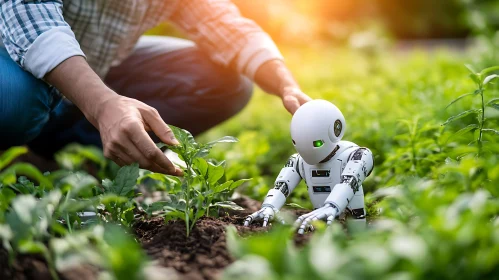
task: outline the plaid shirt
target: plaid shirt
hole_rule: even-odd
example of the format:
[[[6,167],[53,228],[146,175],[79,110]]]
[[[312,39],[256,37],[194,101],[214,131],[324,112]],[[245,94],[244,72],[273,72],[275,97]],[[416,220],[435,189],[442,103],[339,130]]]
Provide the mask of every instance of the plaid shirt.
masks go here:
[[[274,59],[282,59],[281,54],[269,36],[252,21],[242,17],[236,7],[228,0],[0,0],[0,30],[5,47],[14,61],[38,78],[42,78],[55,67],[68,58],[74,56],[85,56],[89,64],[96,73],[103,78],[112,66],[116,66],[131,53],[140,36],[147,30],[164,21],[171,21],[182,30],[206,52],[214,62],[227,66],[235,67],[238,71],[252,78],[258,67],[266,61]]]

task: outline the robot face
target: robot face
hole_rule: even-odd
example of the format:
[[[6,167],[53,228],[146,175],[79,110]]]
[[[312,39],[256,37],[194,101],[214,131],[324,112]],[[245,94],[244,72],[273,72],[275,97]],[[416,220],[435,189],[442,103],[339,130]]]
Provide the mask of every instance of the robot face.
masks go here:
[[[292,119],[291,124],[291,134],[293,143],[297,151],[300,155],[308,164],[313,165],[322,161],[329,156],[343,136],[345,131],[345,120],[343,115],[337,107],[328,101],[322,100],[314,100],[304,104],[297,110]]]

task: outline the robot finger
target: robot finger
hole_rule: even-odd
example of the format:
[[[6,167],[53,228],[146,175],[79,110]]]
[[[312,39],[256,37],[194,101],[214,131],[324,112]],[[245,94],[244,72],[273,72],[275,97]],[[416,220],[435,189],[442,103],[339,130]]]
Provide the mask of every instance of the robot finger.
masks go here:
[[[270,217],[270,215],[266,214],[263,219],[263,227],[266,227],[269,221]]]
[[[250,215],[245,219],[244,226],[249,226],[253,221],[254,220],[258,218],[260,211],[256,212]]]
[[[308,213],[301,216],[296,220],[295,225],[296,226],[297,226],[302,223],[305,219],[313,215],[314,215],[314,211],[309,213]]]
[[[279,215],[276,215],[274,218],[276,221],[282,224],[286,224],[284,219]]]
[[[299,235],[300,234],[304,234],[304,233],[307,228],[313,217],[309,217],[305,219],[300,226],[298,230]]]
[[[327,225],[333,224],[331,223],[334,221],[335,217],[336,216],[332,215],[328,217],[327,220]]]

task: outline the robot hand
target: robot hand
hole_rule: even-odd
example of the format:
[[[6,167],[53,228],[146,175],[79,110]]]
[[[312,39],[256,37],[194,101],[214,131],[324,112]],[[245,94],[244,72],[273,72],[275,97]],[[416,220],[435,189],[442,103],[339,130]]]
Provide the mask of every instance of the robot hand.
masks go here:
[[[269,206],[263,206],[262,209],[250,215],[245,219],[244,226],[248,226],[254,221],[258,221],[263,220],[263,227],[266,227],[269,221],[271,221],[276,217],[277,211],[273,208]]]
[[[337,208],[331,204],[326,204],[326,205],[307,214],[302,215],[296,220],[295,225],[298,229],[298,234],[304,234],[306,228],[310,226],[310,222],[321,220],[326,220],[328,225],[330,225],[338,214],[339,212]]]

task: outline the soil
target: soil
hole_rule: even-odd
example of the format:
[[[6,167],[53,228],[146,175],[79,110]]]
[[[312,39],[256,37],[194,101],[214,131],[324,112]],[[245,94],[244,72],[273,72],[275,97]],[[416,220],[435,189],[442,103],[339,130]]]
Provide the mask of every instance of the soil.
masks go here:
[[[242,226],[246,216],[261,208],[260,202],[242,196],[234,201],[246,210],[227,213],[218,218],[207,217],[200,219],[187,238],[185,232],[185,224],[181,221],[171,221],[165,224],[162,218],[156,218],[137,222],[134,228],[136,236],[149,256],[160,266],[174,269],[179,273],[178,278],[189,280],[206,280],[219,279],[224,268],[234,261],[226,247],[226,226],[234,225],[241,236],[249,235],[259,232],[264,232],[268,229],[255,224],[248,227]],[[9,267],[8,262],[8,253],[4,250],[0,250],[0,279],[38,279],[42,280],[51,279],[47,266],[42,257],[31,255],[17,257],[13,265]],[[98,271],[95,267],[83,266],[76,269],[60,273],[60,278],[70,280],[76,279],[93,280],[98,278]],[[311,234],[295,236],[295,243],[299,246],[305,244],[310,239]],[[300,215],[309,211],[295,210],[295,215]]]

